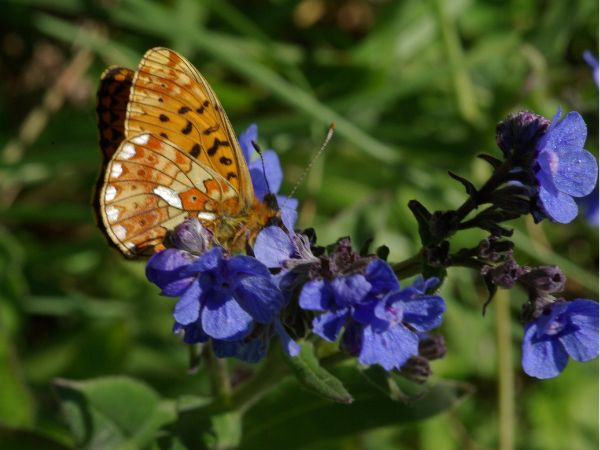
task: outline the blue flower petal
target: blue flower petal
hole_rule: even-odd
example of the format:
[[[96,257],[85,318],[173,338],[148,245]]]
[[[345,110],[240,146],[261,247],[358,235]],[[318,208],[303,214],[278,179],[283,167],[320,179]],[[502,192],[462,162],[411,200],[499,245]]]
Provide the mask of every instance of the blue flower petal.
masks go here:
[[[291,232],[294,230],[298,215],[297,209],[298,205],[298,200],[294,198],[278,195],[276,197],[281,213],[281,219],[287,230]]]
[[[227,269],[227,277],[232,284],[241,276],[245,275],[266,277],[270,279],[271,275],[267,267],[260,261],[253,257],[242,255],[237,255],[227,261],[226,267]]]
[[[173,315],[176,321],[183,325],[187,325],[197,320],[199,316],[200,312],[201,299],[203,292],[203,290],[199,279],[195,279],[179,299],[174,309]]]
[[[581,148],[584,146],[587,135],[587,129],[584,121],[581,115],[576,112],[569,112],[561,121],[557,121],[557,117],[560,113],[560,109],[555,116],[551,125],[547,132],[543,135],[538,144],[537,149],[548,149],[557,150],[563,147],[570,147]]]
[[[572,196],[581,197],[590,193],[595,188],[598,172],[596,160],[590,152],[576,148],[570,148],[566,147],[560,149],[557,153],[559,162],[557,171],[553,179],[555,185],[558,190]]]
[[[251,156],[254,152],[254,148],[251,141],[257,141],[258,135],[258,130],[256,124],[251,124],[245,131],[240,134],[238,142],[239,142],[243,155],[245,159],[248,164],[250,163]]]
[[[314,333],[331,342],[335,341],[345,323],[348,313],[348,309],[341,309],[334,312],[326,312],[314,318],[312,323],[313,331]]]
[[[320,311],[324,311],[333,308],[333,294],[328,282],[324,280],[314,280],[305,283],[299,297],[299,303],[300,307],[307,310]]]
[[[409,324],[416,330],[422,332],[428,331],[441,325],[443,313],[445,312],[445,304],[443,300],[440,296],[423,296],[407,299],[402,302],[404,309],[403,321]]]
[[[279,320],[275,320],[274,324],[275,330],[281,342],[282,347],[284,351],[288,356],[295,357],[300,353],[300,347],[291,337],[287,332],[282,324]]]
[[[566,366],[568,361],[568,355],[561,343],[554,339],[545,336],[539,338],[538,323],[536,321],[529,323],[526,327],[522,345],[522,366],[524,371],[530,376],[542,379],[552,378],[560,374]]]
[[[294,252],[295,248],[290,237],[280,228],[275,226],[271,226],[265,228],[259,232],[255,241],[254,250],[255,258],[270,268],[274,268],[281,267],[284,261],[290,259]]]
[[[212,338],[230,341],[242,339],[251,332],[253,325],[252,317],[245,311],[240,306],[233,297],[228,297],[222,294],[211,296],[211,297],[202,310],[201,315],[202,329]]]
[[[388,371],[395,368],[399,369],[411,356],[418,355],[418,345],[419,339],[417,335],[409,330],[402,326],[392,327],[382,333],[375,333],[371,327],[367,326],[363,332],[362,348],[358,357],[359,362],[364,365],[378,364]]]
[[[240,280],[234,290],[234,294],[236,299],[239,304],[256,322],[266,324],[272,322],[279,313],[285,302],[283,295],[278,288],[270,278],[259,276],[250,276]]]
[[[571,358],[577,361],[588,361],[597,357],[599,352],[599,329],[598,318],[599,310],[598,303],[590,300],[579,299],[567,303],[567,308],[564,314],[568,315],[568,319],[575,329],[574,331],[560,335],[558,338]]]
[[[352,318],[363,325],[370,325],[375,331],[380,332],[388,328],[390,324],[396,317],[392,317],[386,307],[385,301],[374,302],[374,301],[369,303],[356,305],[352,308]],[[399,311],[400,317],[401,317],[403,311]]]
[[[162,294],[168,296],[179,296],[188,288],[194,277],[186,276],[183,270],[193,262],[196,258],[188,253],[175,249],[168,249],[163,251],[156,253],[151,257],[146,266],[146,277],[152,282],[162,289]]]
[[[187,267],[185,268],[184,272],[186,275],[190,275],[195,274],[200,272],[213,271],[219,267],[223,259],[223,249],[220,247],[214,247],[203,254]]]
[[[569,195],[559,192],[553,193],[541,186],[539,192],[539,197],[544,210],[549,218],[556,222],[565,224],[570,222],[576,218],[578,210],[576,203]]]
[[[399,289],[399,284],[396,276],[388,263],[380,259],[374,259],[367,267],[365,276],[372,287],[372,294],[377,295],[381,293]]]
[[[185,326],[176,322],[173,327],[173,333],[177,334],[178,333],[183,332],[184,335],[183,340],[186,344],[190,344],[203,343],[208,341],[209,336],[204,333],[201,326],[200,322],[195,322]]]
[[[371,285],[362,274],[355,273],[351,275],[337,277],[332,280],[330,284],[334,294],[334,298],[337,305],[344,307],[363,302],[371,289]]]
[[[258,337],[247,341],[229,341],[213,340],[212,343],[213,350],[216,356],[220,358],[235,357],[247,363],[256,363],[266,356],[268,348],[268,340]]]
[[[259,158],[253,161],[249,165],[249,169],[256,197],[261,200],[269,193],[275,194],[279,191],[283,178],[283,172],[277,154],[272,150],[267,150],[262,152],[262,158],[264,162],[264,172],[261,159]]]

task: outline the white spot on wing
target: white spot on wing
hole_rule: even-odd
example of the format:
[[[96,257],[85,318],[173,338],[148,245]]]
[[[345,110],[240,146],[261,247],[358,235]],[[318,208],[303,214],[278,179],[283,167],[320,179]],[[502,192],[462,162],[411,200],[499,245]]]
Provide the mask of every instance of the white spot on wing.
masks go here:
[[[150,134],[146,133],[137,136],[131,139],[131,142],[138,145],[145,145],[149,142]]]
[[[119,240],[124,240],[127,234],[127,230],[121,225],[117,225],[112,228],[112,230],[116,236]]]
[[[135,249],[136,245],[132,242],[129,241],[124,243],[125,247],[129,249],[130,250],[131,250]]]
[[[175,207],[179,209],[184,209],[180,198],[176,191],[167,187],[163,186],[158,186],[153,189],[153,191],[155,194],[164,200],[171,206]]]
[[[213,221],[216,219],[216,215],[214,213],[210,212],[203,211],[198,213],[198,218],[202,220]]]
[[[105,194],[105,201],[109,202],[110,201],[114,200],[117,194],[117,190],[115,186],[109,185],[106,187]]]
[[[135,146],[130,143],[125,143],[127,144],[124,144],[122,149],[119,155],[120,158],[126,160],[131,158],[135,156],[136,154]],[[138,138],[137,137],[133,139],[131,140],[133,141]]]
[[[111,177],[113,178],[117,178],[122,174],[123,170],[122,166],[120,163],[116,162],[112,164],[111,171]]]
[[[106,209],[106,214],[109,221],[110,222],[115,222],[118,218],[119,214],[119,210],[116,207],[112,206],[108,206]]]

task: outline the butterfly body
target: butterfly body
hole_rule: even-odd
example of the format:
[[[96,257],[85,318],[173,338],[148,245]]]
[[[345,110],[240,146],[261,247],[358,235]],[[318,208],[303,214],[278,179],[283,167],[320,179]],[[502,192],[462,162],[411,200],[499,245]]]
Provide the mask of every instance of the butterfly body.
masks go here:
[[[216,242],[233,252],[241,251],[272,218],[278,215],[277,210],[256,199],[247,165],[230,123],[215,94],[201,75],[186,59],[169,49],[155,48],[147,51],[136,72],[122,67],[109,68],[103,74],[98,92],[98,121],[101,147],[104,159],[95,199],[100,226],[109,240],[126,256],[135,257],[149,255],[162,248],[164,238],[168,231],[187,219],[198,219],[213,235]]]

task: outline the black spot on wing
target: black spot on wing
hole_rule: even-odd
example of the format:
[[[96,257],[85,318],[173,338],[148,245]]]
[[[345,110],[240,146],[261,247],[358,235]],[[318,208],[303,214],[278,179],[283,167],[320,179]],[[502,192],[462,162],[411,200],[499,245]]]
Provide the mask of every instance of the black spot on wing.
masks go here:
[[[208,155],[212,157],[213,156],[215,155],[217,151],[220,146],[228,147],[230,145],[228,141],[222,141],[217,138],[214,138],[212,146],[208,149],[207,150]]]
[[[219,160],[221,164],[228,166],[232,164],[232,160],[231,159],[224,156],[219,159]]]
[[[161,122],[165,122],[169,121],[169,117],[168,116],[164,114],[160,114],[159,119]]]
[[[192,130],[192,123],[188,120],[186,126],[180,130],[185,135],[189,134]]]
[[[203,131],[204,136],[205,135],[209,135],[219,130],[220,126],[221,125],[217,124],[216,125],[209,127]]]
[[[233,172],[228,172],[226,176],[227,180],[230,180],[234,178],[237,178],[237,175]]]
[[[180,114],[184,114],[192,110],[190,108],[186,106],[183,106],[179,108],[178,113]]]
[[[190,151],[190,155],[197,158],[200,154],[201,152],[201,148],[199,144],[197,143],[196,142]]]

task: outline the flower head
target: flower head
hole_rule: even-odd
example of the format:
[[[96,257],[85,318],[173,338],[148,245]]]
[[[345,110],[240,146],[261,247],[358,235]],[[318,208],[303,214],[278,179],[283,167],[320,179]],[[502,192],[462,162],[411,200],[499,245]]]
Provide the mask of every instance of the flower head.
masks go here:
[[[565,368],[570,357],[577,361],[586,361],[596,358],[599,352],[598,335],[598,316],[599,312],[598,303],[588,299],[577,299],[572,301],[557,301],[547,306],[541,315],[526,325],[522,346],[522,365],[525,372],[530,376],[543,379],[551,378],[560,374]]]
[[[308,281],[303,287],[299,299],[299,304],[302,309],[319,312],[312,321],[313,332],[326,340],[335,341],[342,332],[341,346],[350,353],[358,357],[359,362],[365,365],[378,364],[387,370],[398,369],[412,356],[419,355],[419,332],[427,331],[439,326],[445,306],[441,297],[424,293],[438,281],[432,279],[425,281],[419,277],[414,284],[401,290],[392,268],[383,260],[372,258],[363,270],[344,274],[339,272],[331,278],[319,278]],[[355,258],[349,253],[344,259],[340,253],[335,261],[342,266],[345,259],[351,261]],[[355,259],[351,264],[360,266]]]
[[[272,331],[277,332],[287,345],[289,336],[284,335],[285,331],[278,321],[280,311],[284,305],[284,298],[267,267],[253,257],[241,255],[231,257],[225,254],[221,247],[215,247],[198,256],[177,248],[170,248],[152,256],[146,267],[147,278],[160,287],[163,295],[180,298],[174,309],[175,331],[183,330],[186,343],[205,342],[212,338],[215,353],[220,356],[236,356],[248,361],[254,361],[264,355]]]
[[[262,151],[262,158],[252,159],[254,148],[253,142],[257,142],[258,138],[258,130],[256,125],[252,124],[243,132],[239,135],[239,142],[244,156],[248,164],[256,198],[262,201],[267,194],[275,194],[278,204],[281,209],[281,217],[284,224],[289,230],[293,230],[297,217],[297,211],[298,203],[297,199],[280,195],[276,195],[279,191],[283,180],[283,172],[277,154],[274,150],[270,150]]]
[[[563,223],[569,223],[576,217],[578,210],[573,197],[582,197],[588,194],[593,190],[596,183],[598,170],[597,163],[592,154],[583,148],[586,138],[586,126],[580,114],[576,112],[570,112],[561,121],[559,109],[546,133],[541,136],[536,145],[536,156],[533,168],[539,189],[538,198],[538,207],[533,216],[538,220],[547,217],[556,222]]]

